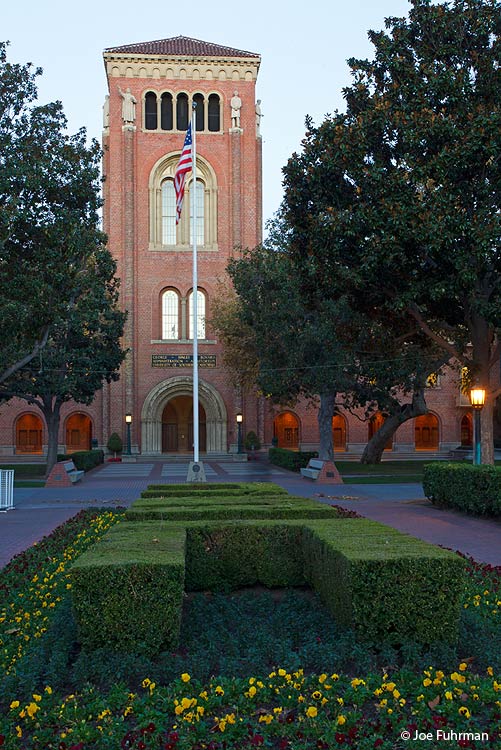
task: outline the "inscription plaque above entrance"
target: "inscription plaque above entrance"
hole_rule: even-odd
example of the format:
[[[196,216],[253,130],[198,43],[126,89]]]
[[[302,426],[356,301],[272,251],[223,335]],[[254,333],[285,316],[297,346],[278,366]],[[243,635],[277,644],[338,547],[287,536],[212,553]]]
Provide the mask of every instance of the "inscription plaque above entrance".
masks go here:
[[[193,354],[180,354],[176,355],[166,354],[153,354],[151,362],[152,367],[169,368],[174,368],[193,367]],[[200,368],[216,368],[216,355],[208,354],[198,354],[198,364]]]

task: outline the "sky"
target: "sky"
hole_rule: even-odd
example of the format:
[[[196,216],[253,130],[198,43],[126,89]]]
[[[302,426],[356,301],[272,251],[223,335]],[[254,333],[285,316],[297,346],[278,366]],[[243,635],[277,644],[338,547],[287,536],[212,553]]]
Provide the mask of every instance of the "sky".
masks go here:
[[[157,2],[150,4],[129,0],[88,0],[76,3],[71,0],[8,0],[1,9],[0,40],[11,42],[7,53],[9,62],[32,63],[43,68],[43,74],[38,80],[39,103],[62,100],[70,133],[84,126],[90,137],[101,139],[103,104],[107,86],[102,55],[104,48],[182,35],[261,54],[261,66],[257,81],[256,98],[261,99],[263,148],[263,217],[265,222],[273,217],[282,199],[282,168],[294,152],[300,151],[307,114],[319,125],[326,114],[345,108],[341,89],[350,84],[349,58],[372,58],[373,50],[366,31],[383,29],[385,17],[407,16],[410,6],[408,0],[269,0],[254,0],[248,3],[226,0],[192,0],[188,3]]]

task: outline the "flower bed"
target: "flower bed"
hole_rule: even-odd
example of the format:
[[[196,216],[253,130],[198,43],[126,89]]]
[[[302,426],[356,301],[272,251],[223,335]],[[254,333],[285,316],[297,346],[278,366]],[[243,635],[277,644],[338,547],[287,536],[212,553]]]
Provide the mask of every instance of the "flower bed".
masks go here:
[[[207,632],[215,623],[204,595],[198,595],[186,619],[184,636],[187,647],[150,662],[139,656],[133,664],[102,652],[88,654],[75,652],[67,585],[67,565],[99,537],[118,516],[83,512],[0,571],[0,631],[3,680],[0,684],[0,747],[4,750],[160,750],[243,750],[257,747],[299,750],[306,748],[344,748],[393,750],[404,747],[435,748],[439,746],[474,748],[498,748],[501,725],[501,569],[466,561],[468,575],[459,648],[438,647],[431,653],[407,641],[400,648],[382,651],[378,644],[358,645],[348,631],[330,629],[327,617],[310,599],[294,610],[269,599],[239,639],[236,630],[223,640],[231,622],[235,629],[247,616],[224,608],[224,597],[214,598],[213,612],[218,612],[220,630],[214,634]],[[259,671],[246,666],[244,648],[249,648],[249,664],[254,660],[252,649],[258,647],[263,651]],[[272,621],[267,641],[263,641],[266,610],[272,616],[275,608],[280,616]],[[406,731],[413,738],[418,731],[428,738],[413,744],[400,739]],[[211,648],[223,671],[216,679],[215,661],[203,661]],[[45,671],[33,672],[42,655],[46,658]],[[178,667],[174,680],[166,675],[172,662]],[[198,611],[198,632],[187,638]],[[278,631],[279,620],[292,630]],[[235,654],[231,662],[226,658],[233,645]],[[281,667],[273,667],[279,652]],[[80,678],[73,667],[79,661]]]

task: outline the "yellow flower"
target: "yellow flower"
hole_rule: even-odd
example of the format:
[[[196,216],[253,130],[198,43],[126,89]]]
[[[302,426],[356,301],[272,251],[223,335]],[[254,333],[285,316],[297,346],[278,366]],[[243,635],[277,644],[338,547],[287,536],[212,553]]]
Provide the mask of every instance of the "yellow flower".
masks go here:
[[[32,718],[35,716],[36,712],[40,710],[39,706],[34,702],[31,702],[26,708],[28,715]]]
[[[183,673],[181,676],[181,680],[186,683],[187,682],[189,682],[191,678],[189,674],[187,673]]]
[[[42,696],[37,694],[33,694],[32,696],[33,698],[36,702],[40,702],[42,700]]]
[[[471,715],[467,707],[463,706],[461,706],[458,711],[461,715],[465,716],[465,718],[469,719]]]
[[[316,707],[315,706],[311,706],[307,708],[306,715],[311,718],[315,718],[317,716],[318,712]]]
[[[180,704],[176,706],[174,710],[176,715],[179,715],[183,713],[183,709],[181,705]]]
[[[492,677],[493,675],[493,668],[489,666],[488,668],[487,666],[487,674]]]
[[[278,675],[282,677],[286,676],[286,670],[282,669],[279,669],[278,671]]]
[[[459,666],[459,670],[461,671],[465,671],[467,668],[467,664],[463,662]]]
[[[22,736],[22,731],[20,726],[18,724],[15,729],[16,729],[16,734],[18,738],[21,738]]]
[[[224,690],[221,686],[217,685],[215,689],[215,693],[219,696],[223,696],[224,694]]]
[[[399,692],[397,689],[395,689],[392,694],[393,694],[393,697],[398,700],[399,699],[401,694]]]
[[[248,693],[246,694],[250,697],[254,697],[257,691],[256,687],[252,685],[249,689]]]
[[[143,688],[147,688],[151,683],[151,681],[149,678],[145,678],[142,682],[142,686]]]
[[[326,681],[327,677],[327,674],[324,673],[319,676],[318,681],[322,684]]]
[[[339,715],[337,718],[337,724],[340,725],[340,726],[345,724],[346,722],[346,717],[343,715]]]
[[[318,691],[314,691],[312,694],[313,699],[318,700],[322,697],[322,693],[321,692],[317,690]]]
[[[423,685],[426,687],[432,684],[432,683],[431,679],[427,678],[426,677],[423,681]]]
[[[11,702],[10,707],[11,709],[15,709],[19,707],[20,703],[18,700],[15,700]]]
[[[446,699],[449,700],[453,700],[453,693],[450,691],[446,691],[445,694]]]
[[[53,692],[51,687],[50,686],[46,686],[45,689],[45,693],[46,691],[48,695],[51,695],[52,693]]]

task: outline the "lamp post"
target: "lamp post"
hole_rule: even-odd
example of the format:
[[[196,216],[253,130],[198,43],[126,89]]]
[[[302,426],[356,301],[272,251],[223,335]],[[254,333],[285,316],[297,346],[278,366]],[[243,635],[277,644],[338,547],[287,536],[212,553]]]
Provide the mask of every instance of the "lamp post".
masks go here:
[[[125,420],[127,427],[127,455],[131,455],[131,430],[132,416],[129,412],[125,416]]]
[[[239,455],[242,451],[242,428],[243,416],[240,412],[236,414],[236,419],[238,431],[238,438],[237,436],[238,446],[237,451]]]
[[[474,442],[473,465],[481,465],[481,411],[485,403],[486,392],[485,389],[478,385],[471,388],[470,393],[470,398],[474,413]]]

